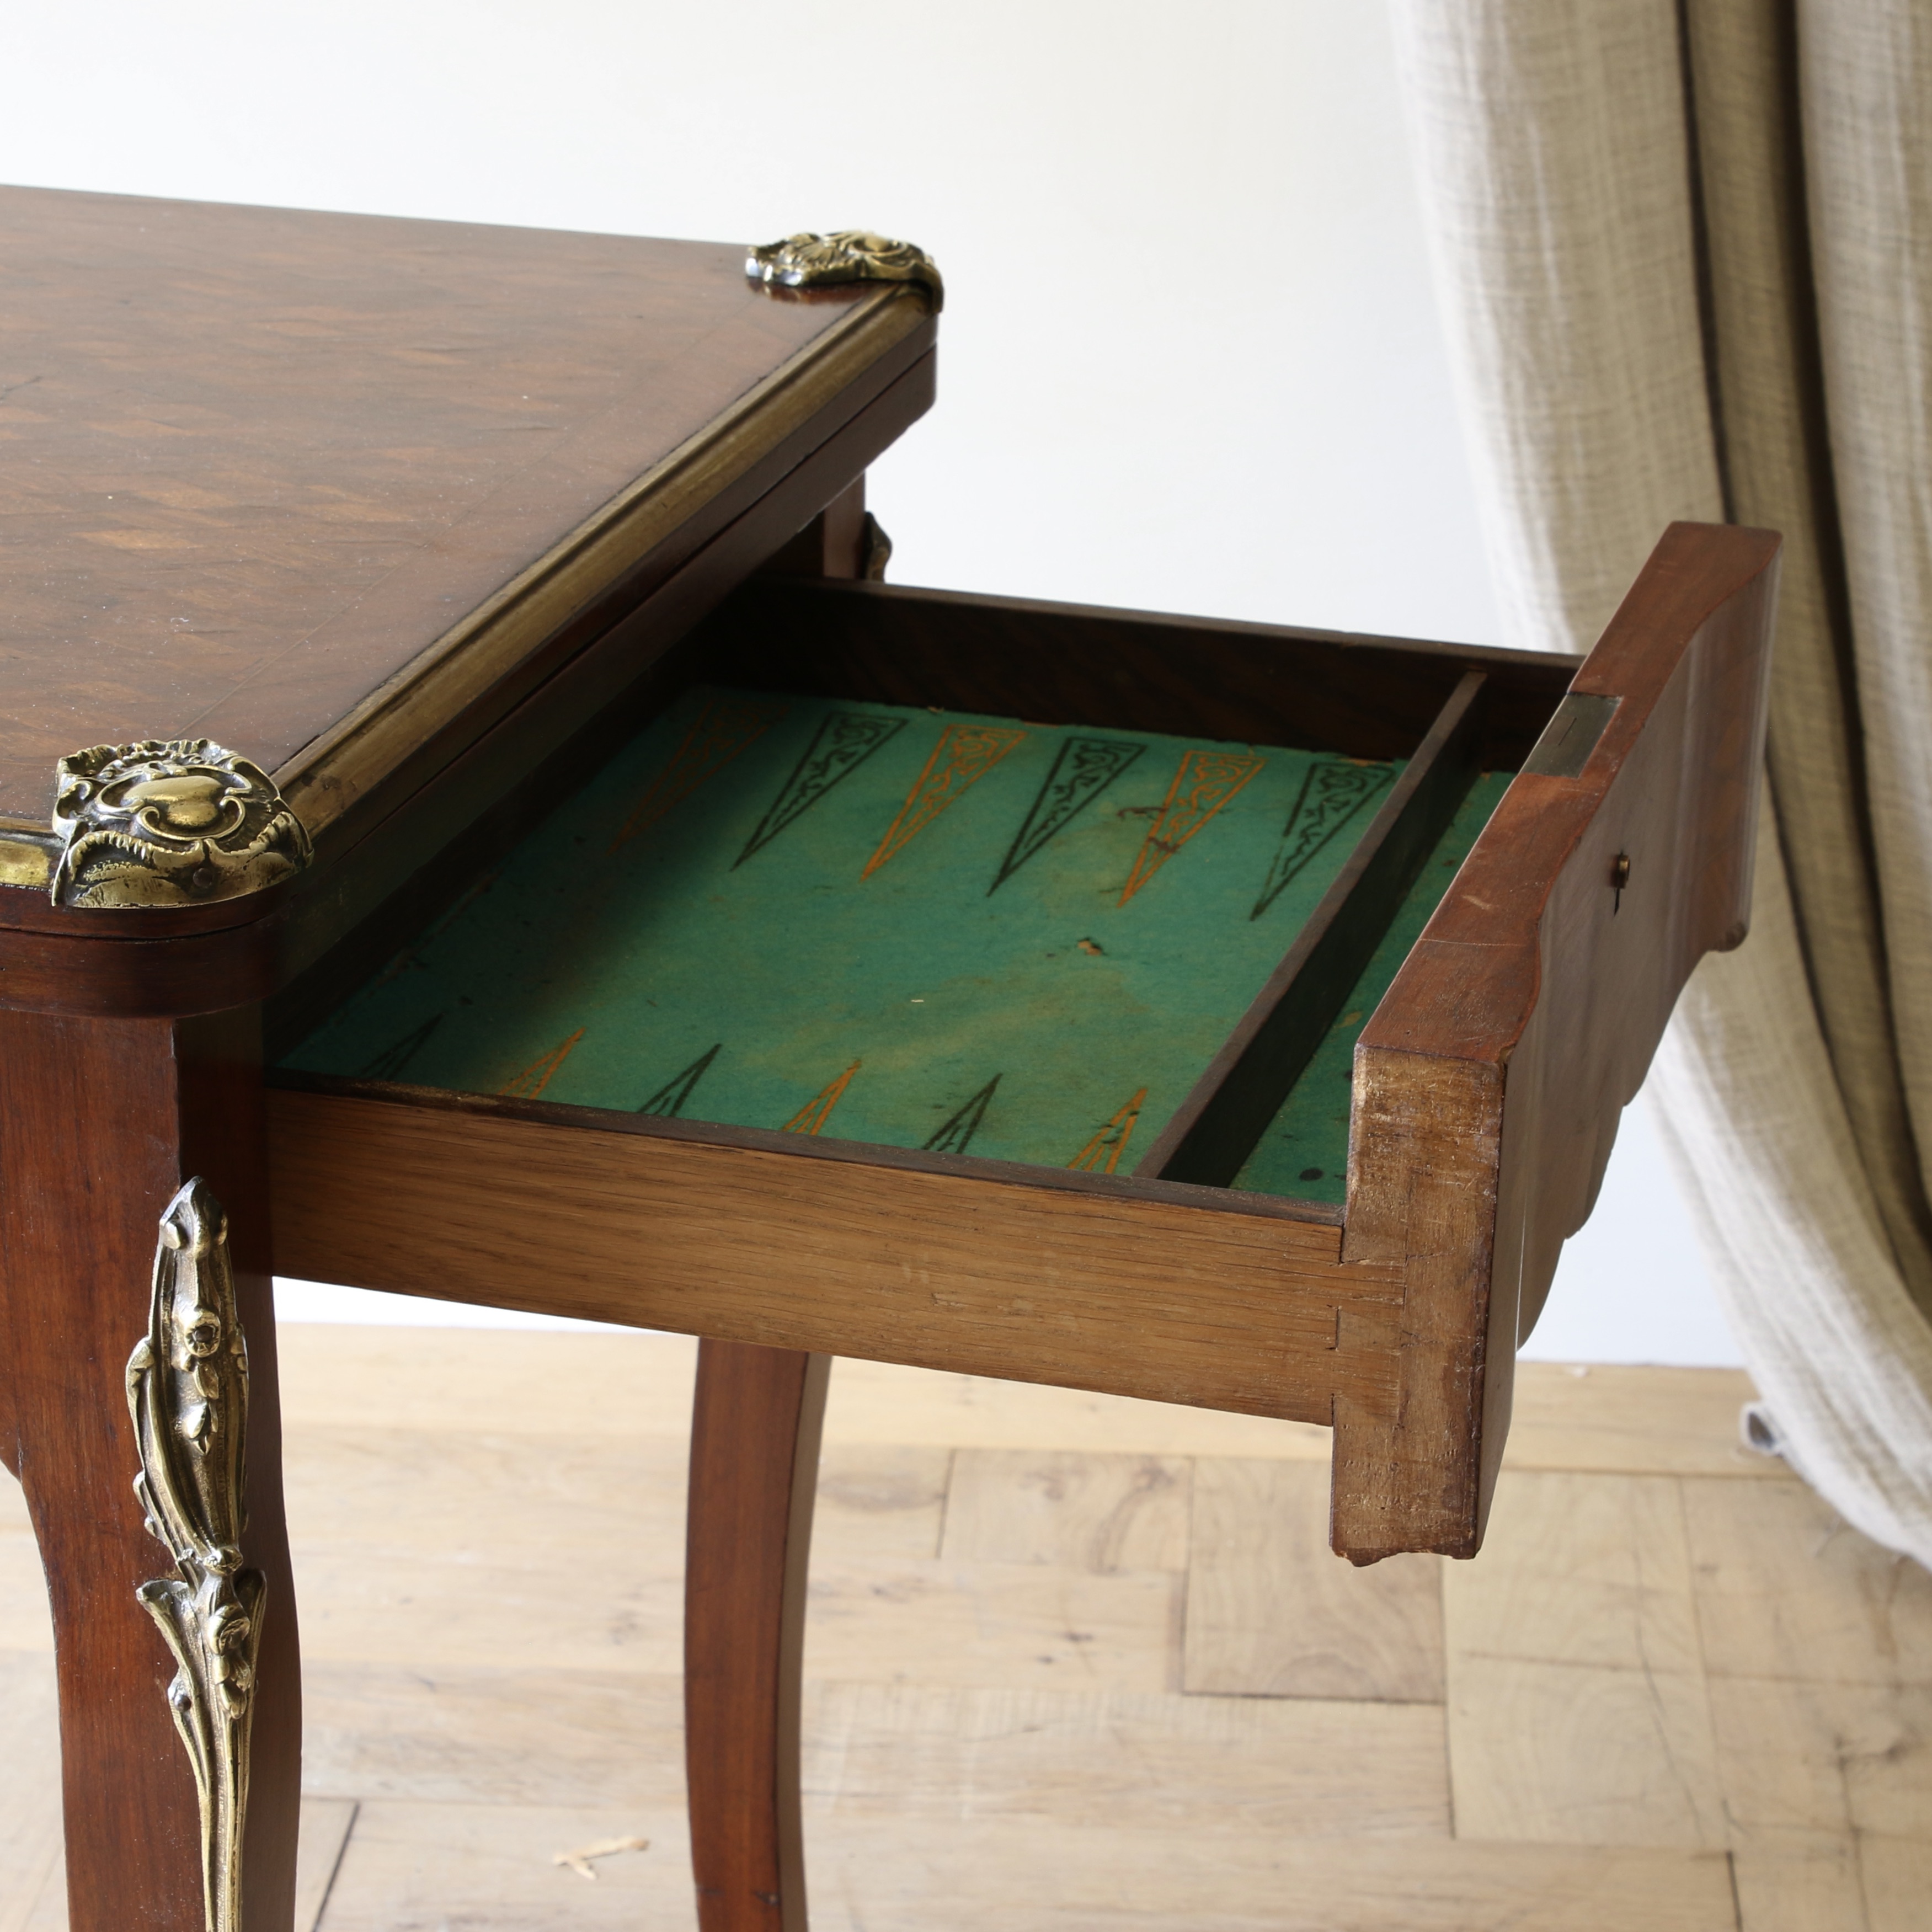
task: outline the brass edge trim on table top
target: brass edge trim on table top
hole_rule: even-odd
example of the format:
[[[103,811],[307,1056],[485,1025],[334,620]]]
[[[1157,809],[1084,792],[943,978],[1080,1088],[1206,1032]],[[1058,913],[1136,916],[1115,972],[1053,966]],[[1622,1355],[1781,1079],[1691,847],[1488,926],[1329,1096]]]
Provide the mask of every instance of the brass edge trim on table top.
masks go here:
[[[199,1802],[206,1932],[240,1932],[242,1866],[255,1683],[266,1580],[261,1571],[244,1568],[239,1539],[246,1526],[247,1348],[238,1316],[224,1214],[205,1181],[196,1178],[177,1192],[160,1218],[147,1334],[136,1343],[126,1368],[126,1388],[142,1465],[134,1485],[148,1531],[170,1550],[177,1574],[140,1585],[136,1595],[160,1629],[178,1667],[166,1695],[194,1774]]]
[[[49,886],[60,854],[60,842],[44,826],[9,817],[0,819],[0,886],[46,890]]]
[[[824,232],[803,232],[750,249],[745,266],[748,277],[763,283],[794,288],[824,287],[867,281],[910,283],[928,289],[934,314],[944,306],[944,283],[933,259],[914,244],[861,230]]]
[[[206,739],[96,746],[59,760],[50,835],[59,844],[46,880],[54,906],[84,909],[184,908],[239,898],[274,885],[305,867],[312,854],[308,834],[270,779],[254,763]]]
[[[531,647],[783,442],[927,319],[928,306],[916,288],[904,283],[886,285],[748,392],[729,410],[644,473],[274,772],[284,796],[310,834],[320,834],[436,728],[514,669]]]

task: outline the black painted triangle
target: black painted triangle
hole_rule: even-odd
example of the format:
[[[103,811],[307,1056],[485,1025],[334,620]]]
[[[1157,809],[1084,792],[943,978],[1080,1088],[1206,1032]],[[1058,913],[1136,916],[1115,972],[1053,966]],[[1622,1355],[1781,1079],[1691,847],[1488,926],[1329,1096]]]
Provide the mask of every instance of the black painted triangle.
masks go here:
[[[950,1117],[924,1144],[924,1150],[964,1154],[980,1126],[1002,1076],[996,1075]]]
[[[1322,760],[1310,765],[1250,919],[1258,919],[1365,803],[1385,788],[1393,777],[1392,768],[1384,764],[1362,764],[1339,760]]]
[[[690,1099],[692,1091],[722,1046],[720,1042],[688,1065],[636,1110],[640,1114],[667,1118],[677,1118]]]
[[[734,863],[733,870],[763,847],[904,728],[905,718],[836,710],[825,716],[798,764]]]
[[[443,1016],[440,1012],[382,1050],[358,1071],[357,1078],[395,1082],[438,1027]]]
[[[1136,742],[1071,736],[1064,741],[994,880],[988,889],[988,896],[1048,843],[1141,754],[1145,746]]]

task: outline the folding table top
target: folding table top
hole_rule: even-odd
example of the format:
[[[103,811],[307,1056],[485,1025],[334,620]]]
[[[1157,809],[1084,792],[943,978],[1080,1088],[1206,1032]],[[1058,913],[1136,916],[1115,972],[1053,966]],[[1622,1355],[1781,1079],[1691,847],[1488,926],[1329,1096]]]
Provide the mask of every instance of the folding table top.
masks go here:
[[[834,396],[925,321],[927,304],[902,286],[773,290],[747,278],[744,247],[7,188],[0,195],[0,830],[46,833],[58,759],[93,743],[208,736],[268,770],[314,835],[527,657],[583,601],[676,536],[688,551],[739,508],[730,492]],[[28,884],[32,861],[16,851],[0,877]]]

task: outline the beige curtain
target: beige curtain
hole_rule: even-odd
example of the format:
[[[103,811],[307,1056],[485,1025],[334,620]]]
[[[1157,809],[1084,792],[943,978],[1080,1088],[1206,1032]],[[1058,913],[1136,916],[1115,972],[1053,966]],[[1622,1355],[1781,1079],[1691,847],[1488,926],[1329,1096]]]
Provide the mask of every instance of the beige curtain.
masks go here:
[[[1732,519],[1782,530],[1786,542],[1753,935],[1736,953],[1706,962],[1687,992],[1651,1083],[1664,1133],[1678,1156],[1733,1327],[1791,1458],[1847,1519],[1873,1537],[1932,1565],[1932,0],[1390,0],[1417,165],[1510,642],[1585,650],[1666,521]]]

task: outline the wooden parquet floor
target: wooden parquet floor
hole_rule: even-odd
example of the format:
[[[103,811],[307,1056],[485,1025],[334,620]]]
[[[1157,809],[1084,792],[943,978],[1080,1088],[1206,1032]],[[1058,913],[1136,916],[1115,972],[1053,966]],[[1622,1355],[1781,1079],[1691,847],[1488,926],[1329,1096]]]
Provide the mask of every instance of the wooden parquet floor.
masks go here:
[[[835,1370],[814,1552],[806,1714],[808,1851],[818,1932],[1918,1932],[1932,1923],[1932,1576],[1867,1543],[1782,1470],[1733,1446],[1744,1378],[1726,1371],[1526,1367],[1489,1547],[1472,1564],[1409,1558],[1357,1573],[1325,1553],[1326,1433],[1294,1426],[847,1362]],[[692,1925],[682,1808],[678,1665],[683,1466],[692,1346],[660,1336],[308,1327],[284,1330],[284,1402],[308,1712],[302,1932],[683,1932]],[[0,1492],[0,1932],[53,1932],[64,1923],[45,1599],[16,1489]],[[589,1882],[554,1855],[632,1836],[650,1845],[592,1861]]]

